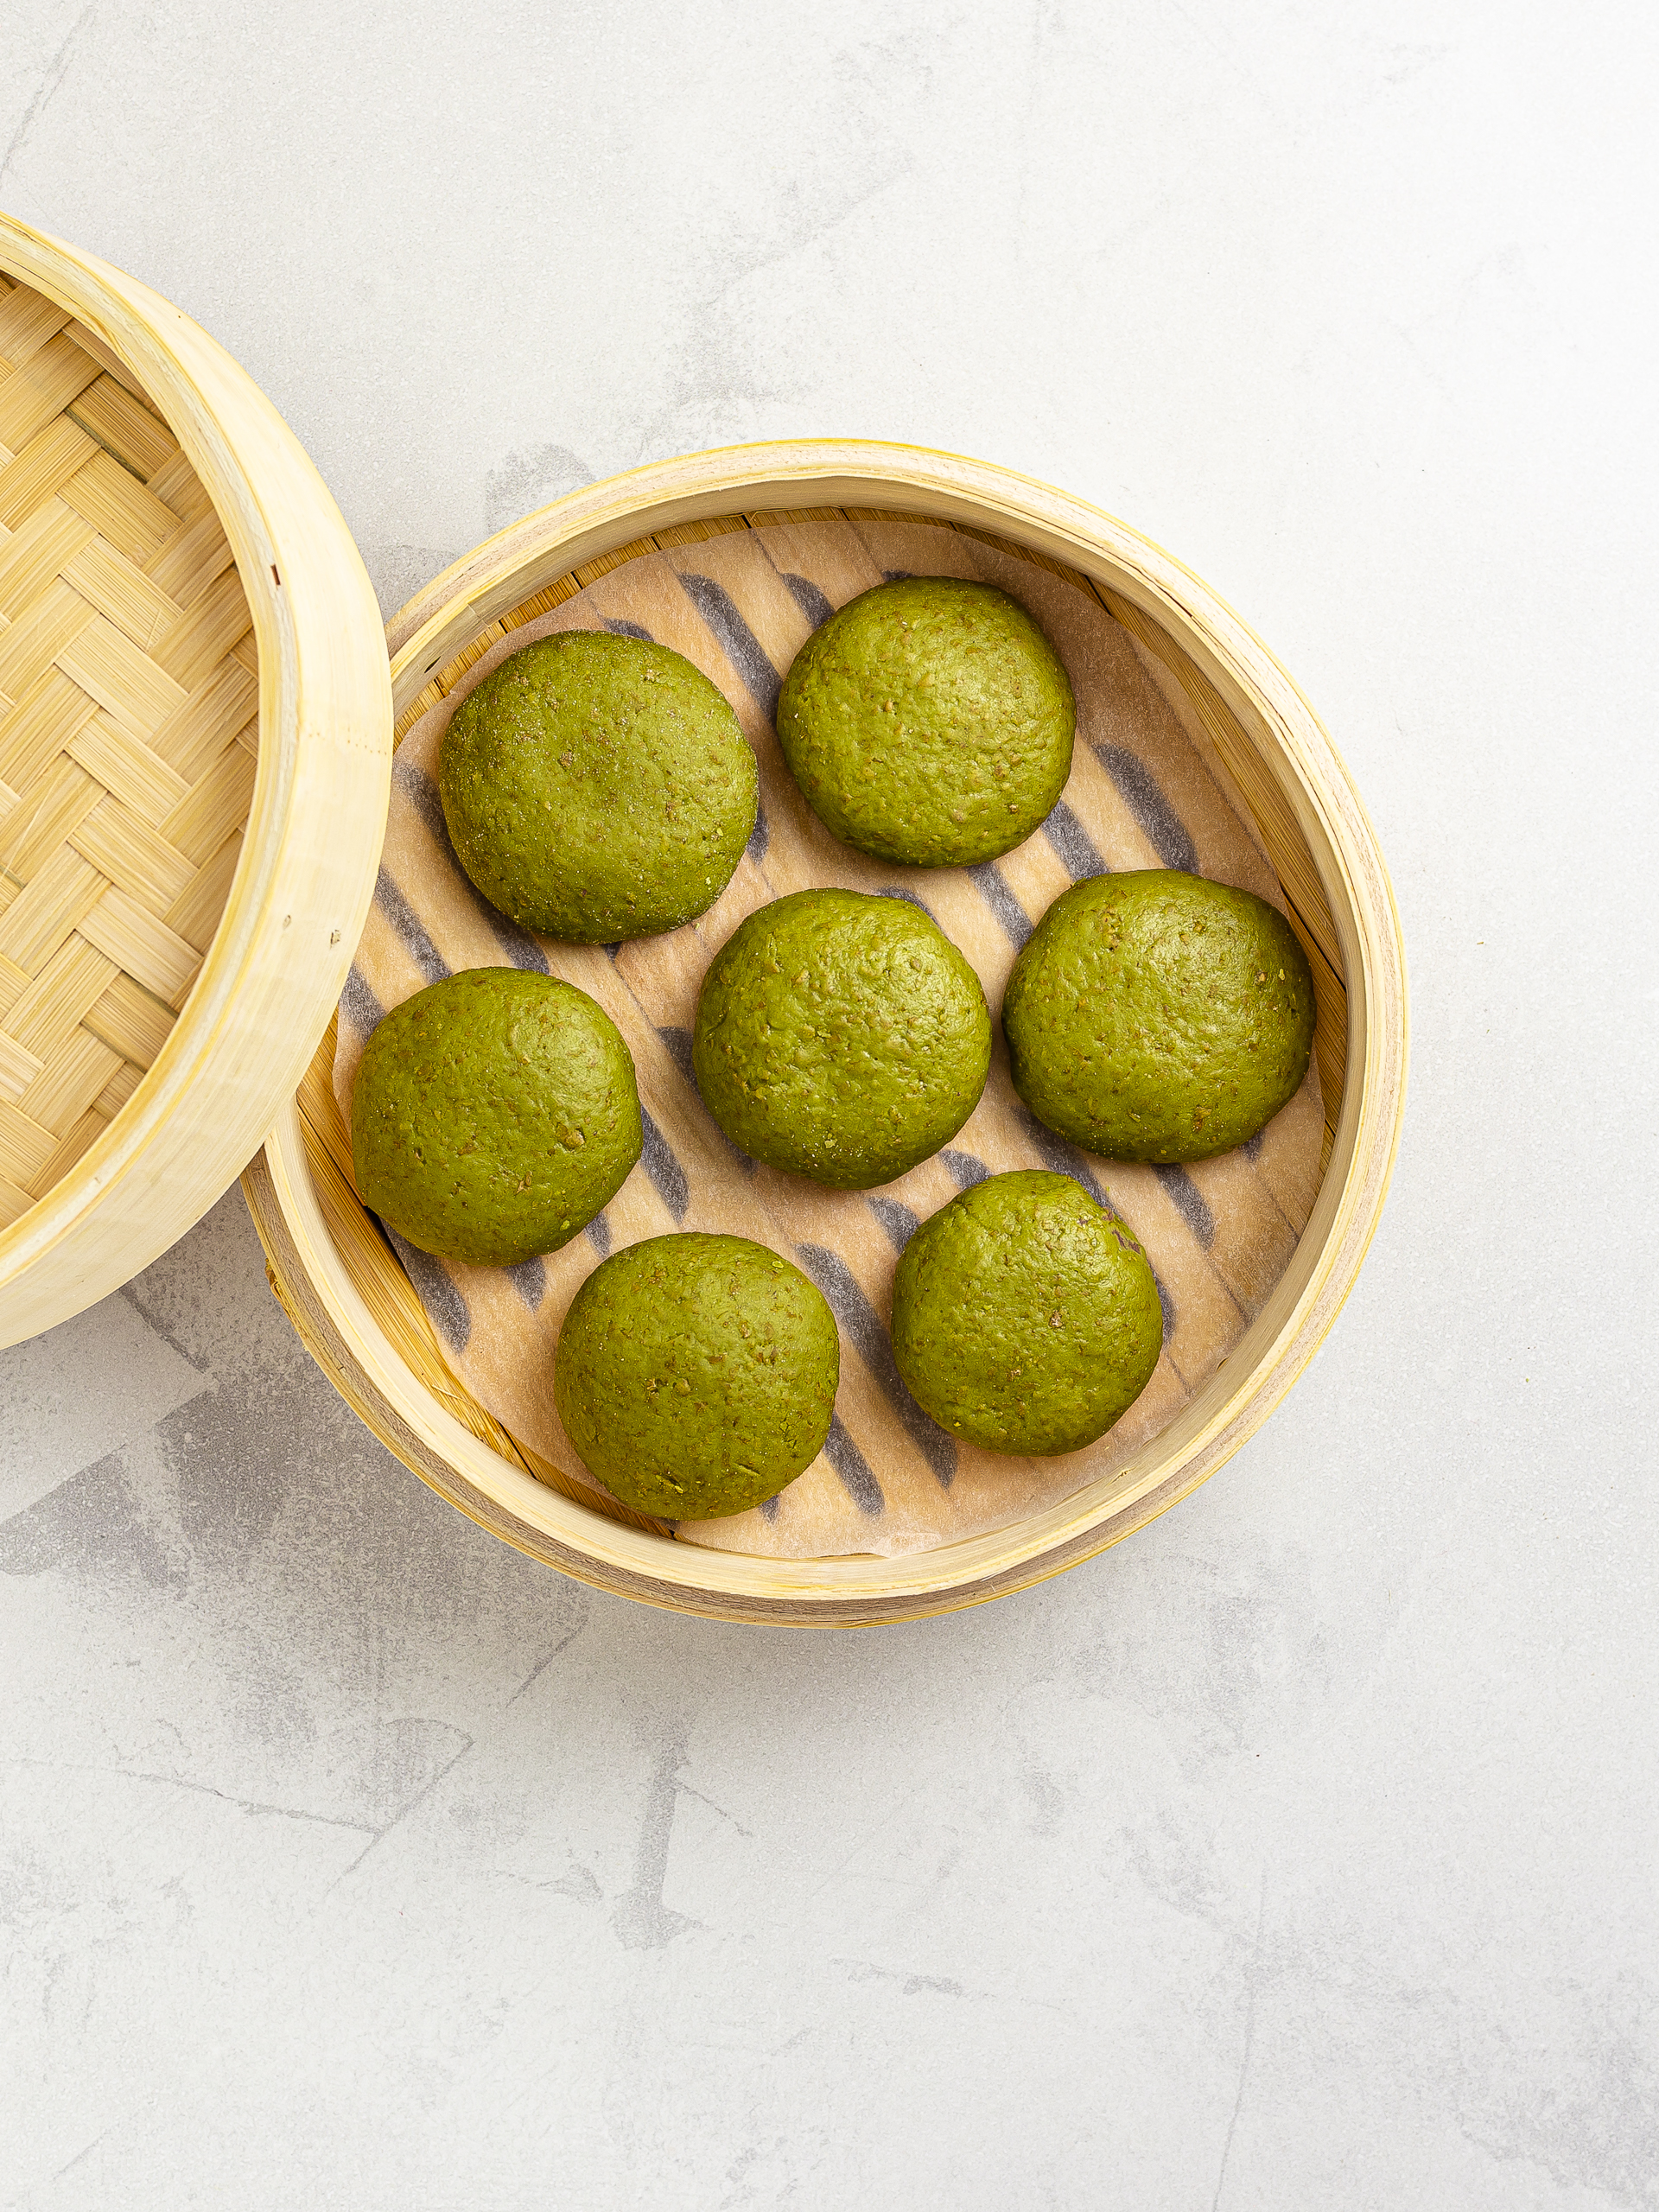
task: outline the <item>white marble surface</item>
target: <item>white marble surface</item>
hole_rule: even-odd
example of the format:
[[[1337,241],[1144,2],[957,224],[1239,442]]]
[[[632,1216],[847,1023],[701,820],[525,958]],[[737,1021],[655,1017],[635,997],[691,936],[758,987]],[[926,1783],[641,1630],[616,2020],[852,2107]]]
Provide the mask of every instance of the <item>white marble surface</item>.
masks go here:
[[[550,1577],[449,1512],[375,1445],[312,1370],[273,1302],[237,1194],[125,1294],[0,1362],[1,1916],[0,2202],[29,2209],[705,2212],[747,2206],[1596,2212],[1659,2204],[1654,1453],[1643,1402],[1654,1354],[1654,16],[1630,1],[1572,14],[1488,0],[850,0],[820,12],[724,5],[23,0],[0,15],[0,200],[137,272],[205,321],[274,395],[336,492],[389,606],[486,531],[577,480],[702,444],[788,433],[868,433],[982,454],[1077,489],[1168,543],[1245,613],[1296,672],[1351,763],[1394,866],[1415,989],[1412,1107],[1390,1210],[1343,1322],[1280,1414],[1219,1478],[1145,1535],[1053,1585],[973,1614],[851,1637],[732,1630],[629,1608]]]

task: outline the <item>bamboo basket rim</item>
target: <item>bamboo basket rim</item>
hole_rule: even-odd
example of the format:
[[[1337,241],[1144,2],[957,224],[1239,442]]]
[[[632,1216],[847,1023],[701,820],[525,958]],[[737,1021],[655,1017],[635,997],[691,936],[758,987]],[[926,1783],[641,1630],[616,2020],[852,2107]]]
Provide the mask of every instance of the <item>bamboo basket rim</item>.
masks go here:
[[[1344,765],[1300,690],[1255,632],[1191,571],[1145,536],[1071,494],[992,464],[918,448],[851,440],[807,440],[733,447],[645,466],[570,493],[486,542],[422,589],[387,626],[395,715],[412,708],[429,678],[496,621],[559,576],[667,526],[745,512],[830,505],[893,507],[996,531],[1085,575],[1099,576],[1173,638],[1236,714],[1293,812],[1328,897],[1347,975],[1348,1077],[1330,1163],[1291,1267],[1218,1376],[1116,1477],[1103,1506],[1093,1484],[1024,1521],[921,1553],[814,1560],[771,1560],[685,1545],[607,1518],[513,1467],[445,1409],[412,1375],[336,1259],[312,1182],[296,1101],[286,1104],[245,1183],[276,1294],[330,1378],[399,1458],[473,1519],[578,1579],[650,1603],[729,1618],[839,1624],[952,1610],[1044,1579],[1110,1545],[1189,1493],[1248,1439],[1287,1390],[1334,1322],[1375,1230],[1398,1147],[1408,1036],[1404,950],[1393,893],[1372,826]]]
[[[390,757],[389,715],[374,711],[379,667],[368,655],[361,608],[329,600],[289,551],[308,525],[349,535],[320,475],[269,398],[218,341],[165,297],[102,259],[0,211],[0,270],[70,312],[127,367],[149,396],[202,485],[228,538],[248,602],[257,660],[259,745],[245,833],[220,918],[194,982],[155,1060],[102,1134],[64,1176],[0,1235],[0,1292],[26,1284],[32,1270],[80,1231],[118,1185],[145,1176],[152,1147],[215,1053],[226,1046],[238,999],[259,959],[268,905],[283,863],[283,833],[294,813],[306,724],[306,684],[324,671],[340,706],[334,741]],[[103,1295],[187,1230],[204,1209],[199,1192],[138,1260],[113,1272],[108,1252],[82,1268],[82,1289],[0,1329],[5,1343],[50,1325]],[[279,1097],[295,1052],[288,1038],[278,1040],[269,1079]],[[373,881],[374,855],[365,855],[364,909]],[[152,1178],[156,1193],[173,1192],[164,1167]],[[345,944],[335,993],[351,957]]]

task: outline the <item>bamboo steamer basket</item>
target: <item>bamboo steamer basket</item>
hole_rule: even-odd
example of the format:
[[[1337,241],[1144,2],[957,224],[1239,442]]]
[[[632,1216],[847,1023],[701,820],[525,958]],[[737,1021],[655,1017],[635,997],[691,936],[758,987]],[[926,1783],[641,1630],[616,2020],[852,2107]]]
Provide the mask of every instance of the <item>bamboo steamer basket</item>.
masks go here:
[[[175,306],[110,265],[0,215],[0,1346],[45,1330],[112,1291],[166,1249],[235,1180],[295,1085],[336,1000],[368,906],[386,810],[391,710],[377,608],[354,543],[318,474],[270,404],[225,352]]]
[[[412,1286],[352,1187],[350,1146],[332,1091],[332,1027],[243,1181],[276,1295],[329,1379],[385,1444],[443,1498],[524,1552],[594,1586],[668,1608],[744,1622],[833,1625],[898,1620],[982,1602],[1046,1578],[1121,1540],[1190,1492],[1243,1444],[1278,1402],[1332,1325],[1375,1230],[1398,1141],[1407,1055],[1406,976],[1397,914],[1375,834],[1340,759],[1294,683],[1237,616],[1177,562],[1121,523],[1061,492],[989,465],[909,448],[849,442],[810,441],[731,448],[653,465],[573,493],[492,539],[429,585],[388,625],[393,706],[400,736],[492,644],[631,556],[740,528],[857,509],[947,523],[1075,576],[1174,673],[1243,791],[1274,862],[1317,981],[1319,1060],[1327,1119],[1322,1185],[1290,1265],[1252,1325],[1208,1386],[1129,1464],[1057,1506],[995,1532],[906,1556],[774,1560],[698,1548],[596,1497],[578,1474],[542,1462],[474,1400],[450,1372]]]

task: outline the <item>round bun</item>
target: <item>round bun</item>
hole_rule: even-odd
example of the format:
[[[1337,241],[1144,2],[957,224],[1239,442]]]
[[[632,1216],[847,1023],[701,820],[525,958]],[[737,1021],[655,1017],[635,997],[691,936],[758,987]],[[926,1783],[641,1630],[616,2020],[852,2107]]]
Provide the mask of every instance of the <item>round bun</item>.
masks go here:
[[[717,688],[683,657],[653,643],[603,632],[569,631],[534,643],[502,663],[459,706],[442,741],[438,783],[450,838],[463,869],[485,897],[521,926],[566,942],[610,944],[666,931],[702,913],[725,889],[756,823],[757,764],[730,705]]]
[[[977,977],[964,957],[924,912],[900,899],[828,888],[787,895],[748,916],[712,963],[700,993],[692,1049],[695,1076],[704,1102],[731,1142],[770,1166],[839,1188],[867,1189],[892,1180],[949,1142],[977,1105],[989,1067],[990,1022]]]
[[[776,1494],[815,1459],[830,1430],[840,1358],[835,1319],[823,1295],[795,1267],[768,1249],[739,1236],[686,1232],[651,1238],[612,1255],[588,1278],[570,1306],[556,1350],[555,1388],[560,1419],[585,1465],[620,1500],[642,1512],[674,1520],[720,1516],[744,1510]]]
[[[1254,1136],[1294,1095],[1307,1071],[1315,1022],[1312,969],[1285,916],[1254,894],[1178,871],[1149,870],[1091,878],[1073,886],[1053,903],[1017,958],[1006,993],[1002,1015],[1016,1090],[1039,1120],[1084,1149],[1110,1158],[1164,1164],[1198,1160],[1228,1151]]]
[[[351,1111],[355,1181],[360,1199],[408,1243],[438,1255],[483,1266],[512,1266],[561,1248],[607,1205],[641,1154],[642,1128],[633,1063],[622,1036],[598,1005],[575,986],[533,972],[493,967],[461,972],[417,993],[386,1014],[370,1037],[357,1073]]]
[[[1158,1364],[1163,1319],[1155,1279],[1139,1243],[1071,1177],[1041,1171],[1022,1171],[991,1177],[959,1195],[913,1233],[899,1263],[894,1286],[892,1340],[898,1371],[923,1408],[950,1433],[994,1452],[1047,1457],[1077,1450],[1103,1436],[1138,1397]]]
[[[839,839],[879,859],[923,867],[966,866],[990,860],[1024,841],[1048,815],[1070,775],[1076,708],[1067,672],[1036,621],[1017,601],[990,584],[935,577],[903,579],[876,587],[849,602],[819,628],[798,654],[780,693],[776,728],[789,766],[814,810]]]

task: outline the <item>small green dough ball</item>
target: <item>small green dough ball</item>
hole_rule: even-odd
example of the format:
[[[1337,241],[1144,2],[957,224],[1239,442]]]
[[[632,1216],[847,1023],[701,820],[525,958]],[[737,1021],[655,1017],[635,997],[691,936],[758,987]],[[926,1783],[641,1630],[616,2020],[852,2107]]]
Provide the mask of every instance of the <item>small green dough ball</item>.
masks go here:
[[[557,1249],[584,1227],[613,1197],[641,1154],[642,1129],[633,1064],[624,1039],[600,1006],[575,986],[537,973],[494,967],[462,972],[422,990],[385,1015],[370,1038],[357,1073],[352,1108],[353,1161],[359,1196],[391,1228],[423,1250],[473,1264],[508,1267]]]
[[[924,1409],[950,1433],[995,1452],[1048,1457],[1078,1450],[1105,1433],[1138,1397],[1158,1364],[1163,1319],[1155,1280],[1140,1243],[1071,1177],[1039,1170],[998,1174],[963,1192],[914,1232],[899,1262],[894,1284],[892,1342],[899,1373]]]
[[[733,709],[719,690],[683,657],[653,643],[597,631],[559,632],[514,653],[467,696],[450,721],[441,747],[438,784],[451,840],[464,871],[489,900],[520,925],[565,941],[609,944],[666,931],[702,913],[725,889],[756,823],[757,765]]]
[[[869,1188],[892,1180],[946,1144],[977,1105],[989,1067],[990,1022],[979,982],[968,962],[927,915],[905,900],[830,888],[792,893],[748,916],[709,967],[700,994],[692,1049],[695,1076],[703,1101],[732,1143],[769,1166],[838,1188]]]
[[[775,725],[787,762],[809,803],[837,838],[881,860],[926,867],[965,866],[990,860],[1018,845],[1042,823],[1060,795],[1071,770],[1076,708],[1067,672],[1039,625],[1017,601],[989,584],[937,577],[904,579],[874,588],[848,603],[820,627],[798,653],[781,691]]]
[[[1300,943],[1282,914],[1254,894],[1178,871],[1148,870],[1086,879],[1061,895],[1048,910],[1016,961],[1004,998],[1003,1020],[1016,1090],[1039,1119],[1082,1147],[1109,1158],[1161,1163],[1199,1160],[1228,1151],[1254,1136],[1296,1093],[1307,1071],[1316,1018],[1312,974]]]
[[[653,1237],[613,1254],[583,1283],[568,1313],[556,1351],[555,1400],[569,1437],[590,1471],[626,1505],[672,1520],[720,1516],[744,1510],[772,1496],[801,1473],[818,1454],[829,1433],[839,1376],[836,1324],[823,1294],[795,1268],[770,1249],[740,1236],[687,1232]]]

